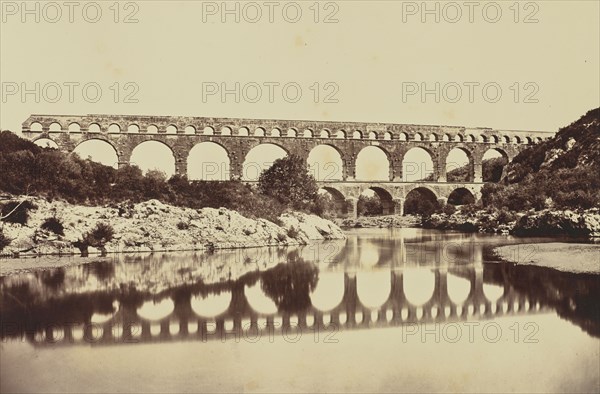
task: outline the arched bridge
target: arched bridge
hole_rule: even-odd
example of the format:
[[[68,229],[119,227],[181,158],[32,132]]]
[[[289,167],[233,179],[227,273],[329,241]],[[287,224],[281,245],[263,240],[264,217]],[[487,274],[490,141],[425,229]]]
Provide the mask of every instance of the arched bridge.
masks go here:
[[[290,120],[270,120],[169,116],[101,115],[72,116],[68,115],[31,115],[22,125],[22,136],[34,141],[45,138],[54,141],[60,149],[71,153],[79,145],[90,140],[102,140],[113,148],[120,165],[129,164],[135,147],[147,141],[157,141],[167,146],[173,155],[176,173],[184,175],[188,174],[188,158],[193,148],[202,143],[212,143],[215,149],[225,150],[227,165],[227,179],[243,179],[244,162],[250,151],[263,144],[271,144],[307,160],[312,150],[322,145],[334,148],[341,162],[340,177],[335,179],[321,179],[322,187],[330,192],[338,200],[345,200],[356,216],[356,203],[360,194],[367,189],[372,189],[381,197],[385,213],[402,213],[403,202],[409,192],[417,188],[433,193],[437,199],[447,199],[454,190],[461,189],[468,190],[477,200],[483,183],[482,164],[485,153],[491,149],[497,151],[509,161],[527,146],[551,137],[552,133],[537,131],[496,130],[489,128],[470,128],[455,126],[441,126],[370,123]],[[357,179],[357,160],[360,152],[372,146],[384,153],[388,164],[388,178],[375,182],[365,179]],[[413,148],[421,148],[429,155],[433,164],[428,182],[408,182],[402,169],[406,154]],[[467,181],[462,182],[448,182],[446,173],[449,153],[455,149],[463,151],[469,160]]]

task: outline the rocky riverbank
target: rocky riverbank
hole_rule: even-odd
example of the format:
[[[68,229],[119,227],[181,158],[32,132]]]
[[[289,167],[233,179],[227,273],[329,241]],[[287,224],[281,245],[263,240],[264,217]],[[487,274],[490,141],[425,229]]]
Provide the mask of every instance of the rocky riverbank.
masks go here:
[[[62,201],[49,202],[40,198],[29,198],[37,208],[30,210],[27,224],[3,223],[3,234],[11,242],[1,251],[2,255],[12,257],[19,256],[56,254],[75,255],[85,252],[90,254],[124,252],[174,251],[297,245],[319,240],[346,238],[341,229],[331,221],[309,214],[293,212],[283,214],[277,224],[263,219],[253,219],[247,218],[234,211],[223,208],[217,209],[209,208],[197,209],[183,208],[164,204],[156,199],[137,204],[120,204],[114,207],[95,207],[72,205]],[[99,223],[109,225],[113,232],[109,240],[101,245],[85,242],[86,236],[93,232]],[[64,228],[61,235],[47,229],[43,229],[42,224],[50,217],[57,218]]]
[[[471,212],[466,212],[459,210],[452,214],[441,213],[432,215],[422,222],[423,227],[444,230],[457,230],[469,232],[476,232],[510,234],[518,236],[566,236],[600,238],[600,209],[581,210],[581,211],[564,210],[560,211],[552,210],[532,211],[524,213],[516,213],[499,210],[482,210]]]
[[[383,216],[371,216],[373,217],[363,216],[356,218],[336,219],[335,222],[343,228],[370,228],[375,227],[379,228],[392,227],[416,227],[420,225],[420,218],[412,215],[403,216],[399,215],[387,215]]]

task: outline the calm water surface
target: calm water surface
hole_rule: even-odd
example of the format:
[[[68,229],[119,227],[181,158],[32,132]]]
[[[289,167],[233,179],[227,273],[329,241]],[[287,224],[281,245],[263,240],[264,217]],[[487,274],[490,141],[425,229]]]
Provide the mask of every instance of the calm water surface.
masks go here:
[[[267,248],[207,253],[168,253],[113,257],[108,261],[0,278],[2,332],[0,386],[3,392],[69,391],[74,392],[310,391],[395,392],[433,391],[490,392],[600,392],[600,276],[563,273],[546,268],[495,262],[489,250],[495,245],[514,244],[515,257],[523,261],[535,253],[518,243],[557,241],[553,239],[523,239],[410,229],[361,229],[348,231],[348,240],[327,242],[294,248]]]

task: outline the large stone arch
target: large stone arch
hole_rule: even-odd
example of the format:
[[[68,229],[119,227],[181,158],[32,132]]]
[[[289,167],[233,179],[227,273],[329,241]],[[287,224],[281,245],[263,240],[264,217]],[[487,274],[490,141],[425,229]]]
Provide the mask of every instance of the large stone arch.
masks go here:
[[[230,179],[230,172],[231,160],[230,153],[224,145],[215,141],[202,141],[194,145],[188,152],[186,162],[188,179],[193,180],[218,180],[222,181]]]
[[[430,202],[434,208],[437,207],[441,200],[435,190],[428,186],[424,185],[417,185],[407,189],[404,198],[404,205],[403,214],[413,214],[419,212],[423,206],[426,202]]]
[[[352,208],[347,202],[346,196],[342,192],[340,189],[332,186],[322,186],[321,189],[327,192],[329,196],[331,196],[332,201],[335,205],[335,213],[339,216],[343,216],[347,215]]]
[[[357,155],[354,163],[355,171],[355,177],[357,180],[372,181],[389,181],[393,175],[392,167],[392,159],[390,153],[384,147],[376,145],[368,145],[361,148]],[[379,158],[384,158],[386,162],[380,165],[373,163],[373,159],[369,159],[368,156],[379,155],[380,152],[384,155]],[[367,166],[367,168],[364,168],[358,165]],[[376,176],[371,174],[376,173]]]
[[[481,178],[483,182],[499,182],[503,177],[506,166],[510,160],[508,152],[504,149],[500,147],[493,146],[483,150],[482,149],[481,156],[482,169]]]
[[[448,196],[447,201],[448,204],[457,205],[462,205],[475,203],[476,199],[477,199],[473,192],[467,188],[463,187],[458,187],[451,192]]]
[[[438,177],[438,170],[437,155],[434,149],[423,144],[416,144],[405,151],[402,157],[402,182],[411,182],[436,181]],[[424,152],[429,156],[429,161],[425,158],[416,158],[416,161],[412,158],[413,154],[418,154]],[[427,165],[431,162],[430,166]]]
[[[307,162],[314,177],[319,181],[339,181],[344,179],[345,169],[343,151],[336,145],[329,143],[321,143],[312,147],[308,153],[307,158]],[[323,152],[325,158],[320,160],[316,160],[312,162],[311,157],[318,148],[324,148],[329,151],[329,153]],[[337,156],[335,157],[328,157],[330,156]]]
[[[437,181],[440,182],[472,182],[474,175],[474,165],[475,161],[473,153],[467,146],[462,144],[458,145],[452,146],[450,148],[445,150],[441,156],[440,154],[440,159],[443,157],[443,162],[440,161],[439,166],[439,175]],[[459,151],[465,154],[467,159],[467,174],[466,179],[455,178],[449,177],[448,173],[449,173],[456,169],[461,168],[463,163],[449,163],[453,151]]]
[[[185,174],[185,167],[178,166],[178,155],[173,147],[161,139],[147,139],[138,143],[131,148],[130,164],[139,166],[143,170],[158,169],[164,172],[168,177],[174,174]],[[158,149],[162,149],[165,154],[170,153],[170,156],[173,160],[173,167],[171,168],[170,163],[166,163],[169,159],[165,156],[164,161],[160,167],[152,167],[159,161],[163,160],[157,157],[157,153],[153,153],[151,158],[138,157],[139,151],[144,146],[154,146]],[[168,151],[163,149],[164,146]]]
[[[90,160],[106,165],[110,166],[116,169],[118,166],[120,160],[119,151],[113,142],[106,138],[99,138],[99,136],[91,136],[90,138],[86,138],[81,140],[76,143],[71,152],[76,153],[83,159],[90,157]],[[97,142],[110,149],[103,152],[97,148],[89,147],[93,151],[85,152],[89,149],[83,149],[80,147],[87,145],[93,144]],[[109,155],[110,153],[114,154],[112,158],[107,157],[103,158],[100,156]],[[89,155],[84,153],[91,153]]]
[[[247,146],[247,149],[243,157],[241,168],[241,179],[247,181],[257,181],[260,174],[271,166],[276,159],[291,155],[290,151],[280,143],[255,141],[256,142]],[[265,152],[261,154],[260,150],[265,149],[271,147],[276,150],[279,149],[284,153],[278,152]],[[257,155],[256,159],[253,155]]]

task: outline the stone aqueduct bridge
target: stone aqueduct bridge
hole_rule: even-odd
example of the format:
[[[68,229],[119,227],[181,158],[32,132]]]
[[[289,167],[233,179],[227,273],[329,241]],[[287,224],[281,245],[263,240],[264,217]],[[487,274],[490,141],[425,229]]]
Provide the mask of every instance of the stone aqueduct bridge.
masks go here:
[[[115,345],[131,343],[150,343],[191,340],[246,340],[254,342],[261,338],[266,339],[271,335],[279,335],[298,340],[300,335],[319,335],[319,340],[326,341],[329,335],[333,338],[336,330],[348,330],[393,327],[421,324],[435,324],[494,319],[499,317],[549,313],[552,309],[541,300],[518,292],[509,283],[504,283],[503,294],[498,298],[490,300],[484,292],[483,265],[476,265],[466,272],[471,287],[466,300],[456,303],[449,295],[447,282],[448,268],[441,268],[434,271],[435,284],[431,298],[421,305],[416,305],[409,301],[404,290],[404,275],[402,269],[390,270],[390,287],[389,296],[381,305],[374,307],[362,303],[357,290],[357,275],[352,272],[344,272],[344,293],[338,305],[327,311],[321,310],[312,305],[305,309],[294,312],[279,311],[272,313],[259,312],[252,307],[245,293],[245,284],[237,281],[227,293],[230,300],[222,312],[217,312],[212,316],[203,316],[202,311],[194,309],[191,294],[174,296],[165,300],[173,303],[173,311],[165,316],[152,319],[140,316],[135,303],[121,302],[112,317],[102,322],[52,324],[39,331],[26,331],[26,339],[37,346],[76,345]]]
[[[340,204],[345,200],[355,215],[359,195],[366,189],[372,189],[381,197],[385,213],[402,213],[404,200],[410,191],[419,188],[427,189],[439,199],[447,199],[452,192],[461,188],[468,190],[478,199],[482,183],[482,164],[484,153],[493,148],[510,160],[530,144],[537,143],[552,136],[551,132],[503,131],[486,128],[469,128],[454,126],[433,126],[373,123],[215,118],[197,117],[94,115],[80,116],[58,115],[31,115],[22,125],[22,134],[33,141],[43,138],[51,139],[64,151],[71,152],[81,143],[88,140],[104,140],[114,148],[120,165],[129,164],[134,147],[146,141],[160,141],[170,148],[174,156],[176,173],[186,175],[188,154],[196,144],[209,141],[221,145],[228,153],[230,177],[241,179],[244,160],[251,149],[261,144],[276,144],[287,152],[307,159],[311,150],[320,145],[327,145],[336,149],[342,160],[342,180],[320,182],[323,188],[329,191]],[[356,180],[356,160],[360,150],[375,145],[386,154],[389,165],[389,179],[385,181]],[[403,160],[408,150],[419,147],[427,151],[433,162],[433,182],[402,182]],[[453,183],[446,181],[446,163],[449,152],[455,148],[464,151],[469,159],[470,171],[469,182]]]

